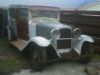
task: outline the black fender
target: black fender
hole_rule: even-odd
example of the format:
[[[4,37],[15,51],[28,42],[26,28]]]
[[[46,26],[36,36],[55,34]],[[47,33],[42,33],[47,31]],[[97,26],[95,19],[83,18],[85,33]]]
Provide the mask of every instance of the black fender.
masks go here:
[[[46,47],[48,58],[52,60],[52,59],[56,59],[59,58],[59,57],[56,51],[52,45],[51,44],[47,47]]]
[[[45,47],[44,47],[46,51],[48,59],[49,60],[55,59],[59,58],[59,57],[56,51],[52,45],[51,44],[49,45]],[[33,49],[30,49],[31,44],[33,43],[34,45],[38,45],[36,43],[32,41],[32,42],[28,43],[28,45],[23,49],[22,53],[27,57],[30,55],[31,51],[29,51]]]

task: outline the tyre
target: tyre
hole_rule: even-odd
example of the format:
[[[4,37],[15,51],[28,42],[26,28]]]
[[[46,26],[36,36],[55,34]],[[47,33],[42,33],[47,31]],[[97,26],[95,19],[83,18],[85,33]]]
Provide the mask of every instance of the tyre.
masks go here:
[[[87,63],[92,59],[93,53],[93,49],[91,43],[87,42],[84,42],[82,46],[81,54],[79,58],[79,62],[83,63]]]
[[[30,57],[31,67],[35,70],[37,71],[41,71],[43,68],[44,70],[44,68],[46,65],[47,57],[46,48],[35,45],[37,44],[32,44],[31,42],[30,48],[31,52],[30,53]]]

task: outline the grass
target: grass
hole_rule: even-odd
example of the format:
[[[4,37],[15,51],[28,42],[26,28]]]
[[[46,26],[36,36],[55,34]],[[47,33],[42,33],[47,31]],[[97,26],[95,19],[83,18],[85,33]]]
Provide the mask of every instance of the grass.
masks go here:
[[[93,59],[94,62],[100,62],[100,47],[93,45],[94,52]]]
[[[25,59],[23,55],[22,55],[20,51],[19,52],[16,48],[12,47],[9,47],[8,41],[5,39],[0,37],[0,70],[5,71],[18,71],[23,68],[27,68],[28,67],[27,63],[28,64]]]
[[[23,59],[19,59],[18,57],[8,57],[8,58],[4,56],[2,56],[2,58],[0,60],[0,68],[1,70],[10,71],[18,71],[23,68],[24,68],[25,63],[26,62],[21,60]]]
[[[93,61],[98,62],[100,62],[100,55],[98,54],[94,54],[93,59]]]

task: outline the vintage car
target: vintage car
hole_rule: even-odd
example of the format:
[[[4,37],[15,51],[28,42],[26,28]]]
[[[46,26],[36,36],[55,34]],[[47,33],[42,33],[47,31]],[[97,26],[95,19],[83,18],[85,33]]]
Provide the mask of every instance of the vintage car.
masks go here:
[[[52,62],[59,59],[66,59],[66,60],[70,58],[73,59],[78,60],[84,62],[88,62],[91,58],[93,51],[91,45],[94,41],[90,36],[86,35],[82,35],[81,30],[78,28],[73,28],[69,25],[67,25],[60,23],[60,10],[58,7],[40,6],[36,6],[18,5],[11,5],[8,10],[8,19],[9,23],[7,26],[8,38],[9,42],[21,51],[26,55],[31,65],[35,70],[39,70],[43,69],[45,65],[51,61]]]

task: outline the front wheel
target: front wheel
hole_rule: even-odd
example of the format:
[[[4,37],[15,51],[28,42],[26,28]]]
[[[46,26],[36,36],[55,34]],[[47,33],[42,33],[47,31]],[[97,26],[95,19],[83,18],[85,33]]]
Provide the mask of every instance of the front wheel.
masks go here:
[[[34,70],[39,71],[41,71],[46,65],[47,57],[46,48],[35,45],[31,44],[30,48],[31,50],[30,56],[31,66]]]
[[[83,63],[87,63],[92,59],[93,53],[93,49],[91,43],[87,42],[84,42],[82,46],[81,54],[79,60],[79,62]]]

